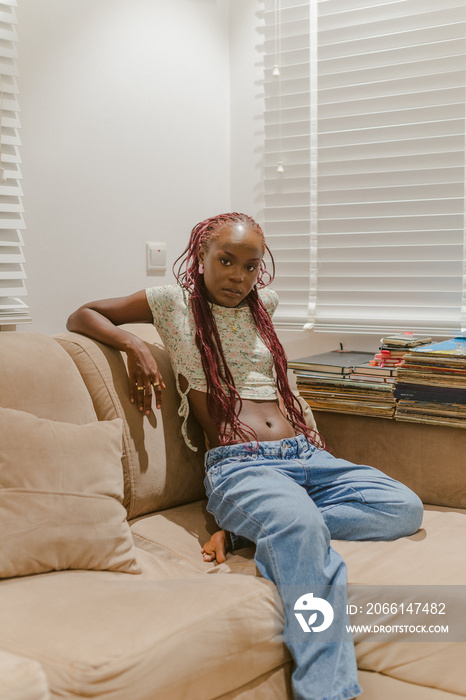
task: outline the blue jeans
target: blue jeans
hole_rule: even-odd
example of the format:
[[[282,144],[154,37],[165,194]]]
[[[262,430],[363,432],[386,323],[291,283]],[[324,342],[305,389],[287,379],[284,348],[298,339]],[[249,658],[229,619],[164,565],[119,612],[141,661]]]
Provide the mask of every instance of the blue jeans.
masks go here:
[[[237,444],[212,448],[205,455],[207,506],[220,527],[256,544],[255,562],[260,574],[275,583],[282,602],[284,617],[283,640],[290,652],[295,666],[292,679],[295,700],[349,700],[362,692],[357,679],[357,668],[353,643],[346,633],[346,566],[342,558],[330,545],[330,538],[352,540],[389,540],[413,534],[421,525],[423,509],[421,501],[411,490],[374,468],[352,464],[310,444],[304,435],[271,442]],[[335,612],[332,624],[333,636],[327,639],[324,632],[308,627],[309,635],[298,623],[295,606],[299,597],[310,593],[328,601]]]

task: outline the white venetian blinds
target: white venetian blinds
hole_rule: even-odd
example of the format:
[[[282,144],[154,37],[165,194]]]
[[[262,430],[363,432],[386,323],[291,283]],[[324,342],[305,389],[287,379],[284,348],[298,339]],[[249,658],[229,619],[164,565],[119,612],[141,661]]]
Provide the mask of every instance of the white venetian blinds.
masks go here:
[[[308,154],[307,179],[298,181],[286,162],[283,173],[272,172],[273,149],[266,143],[266,166],[272,175],[273,185],[266,180],[266,229],[281,227],[277,238],[280,260],[286,261],[283,289],[291,320],[310,321],[320,330],[374,332],[409,329],[448,335],[466,324],[465,261],[465,115],[466,1],[458,0],[315,0],[285,4],[285,0],[265,0],[267,62],[279,54],[286,61],[291,54],[282,50],[294,45],[292,34],[300,24],[304,32],[295,32],[300,45],[303,34],[308,37],[307,59],[298,67],[307,83],[307,134],[302,124],[297,142]],[[302,94],[300,90],[287,91],[287,65],[274,83],[266,65],[266,128],[281,132],[281,146],[305,116],[305,101],[291,108],[288,92]],[[281,38],[281,52],[267,38],[267,30]],[[291,150],[284,155],[277,145],[283,161],[292,160]],[[291,13],[302,13],[294,27]],[[273,98],[267,96],[267,85],[277,92]],[[291,283],[285,282],[290,269]]]
[[[308,313],[311,271],[316,262],[311,232],[311,104],[310,63],[310,4],[297,0],[264,0],[264,86],[265,108],[264,183],[264,210],[266,237],[276,262],[276,277],[274,288],[279,292],[280,304],[274,317],[276,321],[289,324],[304,323],[308,320]]]
[[[27,306],[21,297],[26,296],[22,230],[25,228],[22,214],[23,210],[21,199],[22,195],[19,148],[20,144],[19,131],[17,73],[17,51],[16,46],[18,39],[16,29],[17,20],[15,12],[16,0],[0,0],[0,115],[1,119],[0,182],[0,327],[30,321]]]

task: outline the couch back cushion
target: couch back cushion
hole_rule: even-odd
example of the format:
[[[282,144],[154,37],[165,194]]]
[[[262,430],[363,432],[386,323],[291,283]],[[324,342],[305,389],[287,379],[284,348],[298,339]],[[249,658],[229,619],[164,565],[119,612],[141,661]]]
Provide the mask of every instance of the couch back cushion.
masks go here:
[[[50,337],[36,333],[18,332],[0,332],[0,407],[17,409],[31,413],[38,417],[78,424],[83,424],[96,421],[96,416],[90,396],[74,363],[66,352]]]
[[[162,394],[162,410],[154,409],[148,417],[129,401],[126,355],[78,334],[66,333],[55,336],[55,340],[68,352],[74,361],[90,393],[99,420],[123,419],[123,439],[124,503],[129,519],[173,506],[201,499],[205,494],[203,483],[204,472],[203,465],[204,446],[203,433],[192,417],[190,423],[192,441],[199,447],[196,453],[187,447],[181,434],[181,419],[178,413],[179,399],[169,358],[154,328],[148,324],[125,326],[144,339],[154,356],[167,387]]]

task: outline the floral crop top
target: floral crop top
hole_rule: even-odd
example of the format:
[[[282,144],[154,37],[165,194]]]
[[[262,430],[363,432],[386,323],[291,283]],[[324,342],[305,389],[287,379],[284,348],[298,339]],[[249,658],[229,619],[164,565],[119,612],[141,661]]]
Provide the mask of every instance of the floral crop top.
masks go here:
[[[187,432],[187,421],[189,414],[188,392],[192,389],[207,392],[207,386],[200,355],[195,342],[195,325],[188,294],[180,285],[168,285],[146,289],[146,296],[153,315],[154,324],[169,354],[175,375],[177,389],[182,401],[178,413],[183,418],[182,433],[186,443],[193,451],[198,449],[190,442]],[[231,308],[213,304],[211,306],[221,340],[226,361],[234,379],[236,388],[243,399],[252,399],[273,400],[278,398],[273,359],[271,354],[258,334],[248,305],[244,302],[237,307]],[[275,291],[266,288],[259,290],[259,296],[271,317],[278,304],[278,297]],[[179,375],[185,376],[188,384],[186,391],[182,391],[179,382]]]

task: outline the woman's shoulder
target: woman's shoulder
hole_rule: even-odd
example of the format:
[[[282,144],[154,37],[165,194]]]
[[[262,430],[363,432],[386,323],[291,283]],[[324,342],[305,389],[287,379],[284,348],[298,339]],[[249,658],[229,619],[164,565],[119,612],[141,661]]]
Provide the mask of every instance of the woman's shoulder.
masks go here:
[[[162,285],[149,288],[146,289],[146,295],[149,301],[152,301],[159,305],[163,305],[175,302],[179,300],[184,300],[184,291],[180,285]]]
[[[277,292],[269,287],[265,287],[258,290],[259,297],[270,315],[273,315],[279,303],[279,298]]]
[[[175,313],[185,315],[187,311],[187,298],[185,290],[179,285],[164,285],[148,288],[146,290],[146,297],[152,312],[154,320],[160,322],[162,317],[166,319],[171,315]]]

